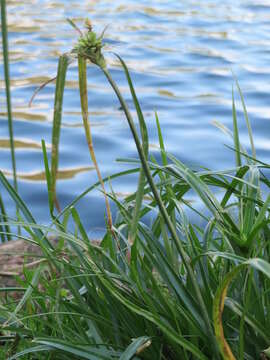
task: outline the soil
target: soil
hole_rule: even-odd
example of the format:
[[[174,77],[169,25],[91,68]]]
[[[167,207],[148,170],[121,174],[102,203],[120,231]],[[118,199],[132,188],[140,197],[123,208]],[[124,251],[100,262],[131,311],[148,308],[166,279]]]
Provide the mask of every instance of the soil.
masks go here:
[[[30,268],[36,266],[40,259],[41,253],[40,247],[34,244],[27,241],[21,240],[17,240],[13,241],[10,241],[6,243],[0,244],[0,288],[18,286],[15,279],[15,275],[21,276],[23,271],[23,266],[26,266]],[[51,241],[56,244],[58,239],[51,239]]]

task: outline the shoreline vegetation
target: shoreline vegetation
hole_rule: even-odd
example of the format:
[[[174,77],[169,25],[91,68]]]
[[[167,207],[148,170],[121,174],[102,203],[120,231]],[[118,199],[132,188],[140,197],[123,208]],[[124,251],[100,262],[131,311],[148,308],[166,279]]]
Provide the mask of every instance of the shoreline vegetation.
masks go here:
[[[238,129],[237,111],[233,91],[232,96],[232,132],[219,124],[232,138],[231,150],[236,162],[230,169],[215,171],[204,169],[193,170],[167,152],[163,140],[158,115],[155,113],[160,152],[158,160],[149,151],[147,125],[128,69],[123,59],[117,56],[130,90],[136,115],[135,120],[108,68],[103,53],[103,34],[97,35],[88,19],[82,32],[71,19],[69,21],[80,37],[71,52],[59,58],[56,82],[51,156],[48,157],[46,144],[42,139],[42,147],[48,192],[48,201],[52,223],[47,226],[38,224],[25,203],[16,184],[16,169],[14,165],[14,185],[0,172],[1,192],[6,191],[15,202],[17,219],[10,219],[0,198],[1,219],[0,231],[2,246],[8,246],[16,238],[39,249],[38,259],[33,266],[22,266],[22,276],[14,275],[17,283],[0,288],[0,359],[87,359],[94,360],[107,359],[208,360],[235,360],[270,359],[270,273],[269,180],[267,175],[270,165],[257,159],[250,122],[242,93],[237,80],[236,86],[243,109],[250,141],[251,155],[241,144]],[[120,104],[137,148],[138,159],[125,159],[130,169],[103,179],[96,162],[88,112],[86,68],[90,62],[98,67]],[[82,119],[92,161],[97,171],[98,181],[87,189],[62,210],[58,202],[56,190],[62,110],[66,74],[69,64],[77,60]],[[107,222],[107,231],[100,243],[90,242],[75,205],[87,194],[98,187],[104,193]],[[112,189],[106,190],[111,181],[131,173],[138,173],[137,191],[120,200]],[[7,96],[7,106],[10,110],[7,35],[5,0],[1,0],[2,30]],[[196,213],[198,224],[190,221],[187,210]],[[117,206],[117,214],[113,219],[110,209],[111,202]],[[191,192],[197,196],[197,202],[189,202],[188,197]],[[150,224],[144,220],[150,215],[153,220]],[[26,265],[27,254],[20,255]],[[9,140],[13,149],[13,133]],[[9,125],[13,121],[9,111]],[[14,299],[14,291],[21,294]],[[57,243],[50,240],[57,237]]]

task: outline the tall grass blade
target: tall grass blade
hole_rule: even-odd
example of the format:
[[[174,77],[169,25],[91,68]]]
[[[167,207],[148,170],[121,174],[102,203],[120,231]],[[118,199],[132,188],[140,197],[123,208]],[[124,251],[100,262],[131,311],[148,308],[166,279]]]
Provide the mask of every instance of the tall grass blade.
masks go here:
[[[46,178],[48,195],[49,207],[51,216],[54,217],[53,211],[54,209],[54,195],[52,191],[52,187],[51,183],[52,179],[51,180],[51,175],[49,167],[49,163],[47,153],[45,141],[42,138],[42,144],[43,158],[45,169]]]
[[[242,105],[247,128],[248,130],[249,138],[252,152],[252,156],[255,160],[256,158],[256,152],[253,138],[251,125],[250,122],[247,111],[244,99],[243,94],[240,87],[239,83],[237,79],[235,79],[238,91],[240,95]]]
[[[95,167],[99,181],[101,185],[104,195],[107,214],[108,226],[113,235],[113,225],[112,218],[109,201],[107,195],[104,183],[101,174],[97,161],[94,150],[92,137],[91,130],[88,117],[89,117],[88,110],[88,99],[87,82],[86,63],[86,59],[79,55],[78,60],[79,82],[81,106],[84,128],[87,142],[91,158]]]
[[[59,154],[59,144],[62,114],[63,100],[66,74],[69,62],[68,56],[65,54],[60,57],[58,63],[58,69],[57,73],[55,93],[54,110],[53,124],[52,139],[51,166],[51,191],[53,195],[54,199],[55,206],[60,213],[60,206],[57,199],[56,192],[56,184],[58,168]]]
[[[241,150],[239,138],[239,134],[237,120],[236,108],[235,106],[234,91],[232,87],[232,105],[233,123],[233,127],[234,131],[233,132],[234,142],[235,152],[236,162],[236,166],[241,166]]]
[[[142,146],[146,158],[148,158],[149,147],[148,134],[146,124],[136,93],[126,64],[120,56],[116,54],[116,55],[120,61],[125,73],[128,83],[131,92],[134,105],[136,109],[137,115],[139,121],[140,127]],[[135,208],[133,214],[133,218],[129,235],[129,242],[132,246],[136,236],[138,223],[140,218],[140,212],[144,194],[145,177],[143,169],[141,169],[139,177],[136,195],[135,204]]]
[[[14,135],[13,129],[12,108],[11,104],[10,83],[9,65],[8,44],[7,22],[6,17],[6,0],[1,0],[1,23],[2,41],[3,53],[4,67],[5,83],[6,99],[8,118],[8,122],[9,136],[11,155],[12,164],[13,178],[14,187],[17,192],[18,189],[15,154]],[[19,220],[19,214],[17,206],[16,211]],[[20,228],[18,228],[18,232],[20,233]]]
[[[248,200],[247,200],[242,212],[243,212],[244,216],[243,221],[243,234],[245,238],[245,243],[255,220],[256,203],[258,196],[259,175],[259,171],[257,167],[252,167],[250,170],[250,174],[249,181],[251,185],[255,185],[256,187],[255,188],[251,186],[247,186],[247,196]]]

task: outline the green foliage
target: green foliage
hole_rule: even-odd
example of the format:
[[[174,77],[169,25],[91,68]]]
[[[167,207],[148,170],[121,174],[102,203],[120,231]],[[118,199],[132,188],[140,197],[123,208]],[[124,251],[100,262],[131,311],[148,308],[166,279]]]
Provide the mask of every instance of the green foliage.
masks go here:
[[[77,47],[86,49],[84,53],[77,52],[79,59],[88,59],[100,67],[122,106],[138,151],[139,158],[133,169],[105,178],[103,182],[131,173],[139,173],[138,190],[121,201],[113,193],[108,195],[118,208],[118,214],[113,226],[113,232],[109,229],[98,244],[89,240],[75,205],[89,192],[101,185],[99,181],[73,200],[57,217],[53,214],[52,177],[49,167],[45,143],[42,144],[52,222],[48,228],[37,223],[26,205],[1,172],[0,180],[25,218],[20,223],[3,220],[0,224],[4,235],[8,226],[21,225],[29,236],[23,238],[40,246],[43,254],[35,270],[24,268],[24,279],[17,279],[22,294],[17,301],[12,296],[14,288],[0,290],[8,295],[1,298],[0,319],[2,327],[0,337],[0,357],[11,359],[134,359],[183,360],[198,359],[268,359],[270,342],[270,304],[269,289],[270,281],[269,210],[270,196],[264,197],[270,187],[270,182],[266,175],[270,166],[257,160],[250,124],[240,88],[237,84],[245,116],[252,152],[251,156],[241,147],[235,100],[233,95],[233,141],[236,165],[230,169],[218,171],[194,171],[166,151],[157,114],[156,119],[160,153],[158,159],[148,152],[147,128],[129,71],[123,60],[119,58],[128,82],[139,121],[140,136],[130,111],[110,73],[98,60],[101,55],[101,44],[88,23],[88,33],[80,37]],[[61,240],[56,247],[50,243],[48,233]],[[189,195],[196,193],[197,199],[194,203],[189,200]],[[84,107],[86,122],[89,109]],[[193,222],[188,215],[194,213]],[[134,167],[134,160],[127,160]],[[72,232],[66,228],[75,228]]]

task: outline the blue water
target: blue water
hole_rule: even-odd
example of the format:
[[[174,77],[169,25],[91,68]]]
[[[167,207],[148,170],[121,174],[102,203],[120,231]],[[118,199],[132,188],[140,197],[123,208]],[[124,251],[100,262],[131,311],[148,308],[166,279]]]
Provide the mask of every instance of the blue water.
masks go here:
[[[9,40],[15,139],[19,141],[16,152],[20,194],[39,222],[49,223],[46,184],[38,175],[44,171],[40,143],[43,138],[49,146],[51,141],[54,89],[54,84],[50,84],[39,94],[30,109],[27,104],[37,86],[56,75],[58,56],[72,48],[77,37],[76,33],[64,19],[70,16],[79,26],[88,15],[98,32],[108,25],[106,33],[106,57],[113,76],[120,86],[127,101],[131,104],[130,96],[123,72],[112,52],[120,54],[128,64],[148,126],[152,152],[157,155],[157,136],[154,117],[154,109],[158,112],[167,149],[188,165],[200,165],[215,169],[231,168],[234,154],[223,146],[231,143],[229,138],[211,124],[215,120],[232,129],[231,93],[234,82],[232,72],[237,76],[244,94],[253,129],[258,156],[262,161],[268,161],[270,144],[268,139],[270,132],[270,1],[259,0],[210,1],[118,0],[113,1],[45,0],[13,0],[8,2]],[[136,157],[136,151],[126,122],[115,97],[100,71],[93,66],[89,66],[89,105],[93,136],[97,157],[103,176],[127,169],[126,165],[115,162],[118,157]],[[91,163],[83,133],[77,78],[77,69],[75,63],[69,69],[64,100],[63,124],[60,143],[60,168],[67,177],[58,181],[57,192],[62,208],[69,203],[97,179]],[[98,190],[83,199],[77,206],[87,231],[95,238],[104,230],[104,199]],[[0,55],[0,157],[1,169],[7,173],[11,171],[10,153],[4,141],[9,136],[5,106],[2,57]],[[136,176],[131,176],[112,183],[114,190],[122,194],[132,191],[136,183]],[[238,98],[239,126],[243,145],[249,147],[243,112]],[[13,203],[4,192],[8,212],[12,213]]]

